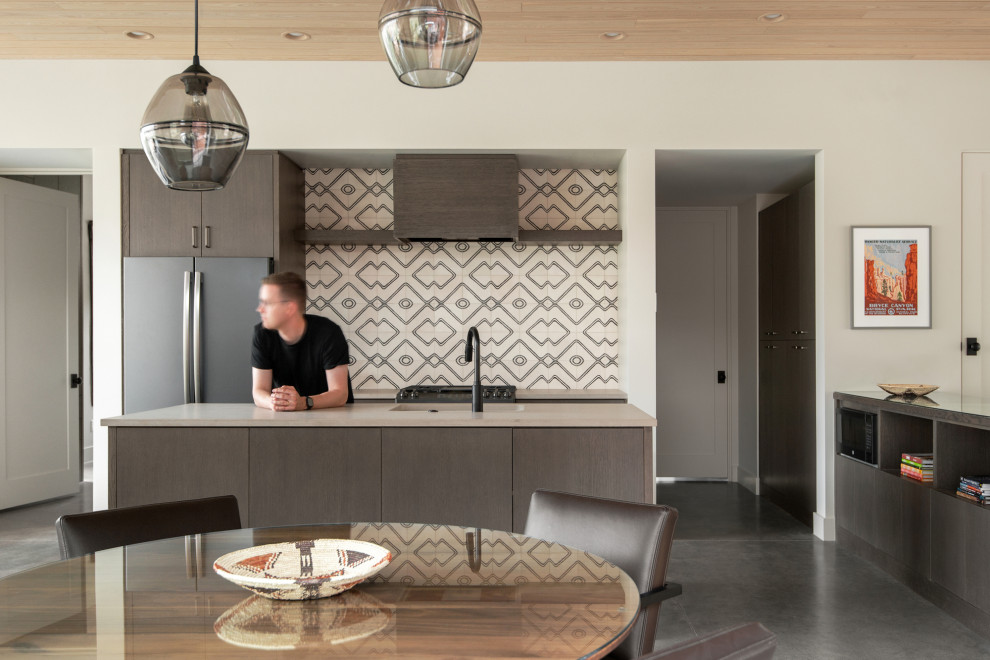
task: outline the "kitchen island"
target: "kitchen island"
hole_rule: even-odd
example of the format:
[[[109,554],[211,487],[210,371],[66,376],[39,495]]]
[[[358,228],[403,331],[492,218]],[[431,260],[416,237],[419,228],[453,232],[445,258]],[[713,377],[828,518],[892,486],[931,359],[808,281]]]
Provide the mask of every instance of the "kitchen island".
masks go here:
[[[531,493],[539,487],[642,502],[655,502],[653,418],[630,404],[514,403],[486,404],[484,412],[474,414],[466,404],[367,403],[303,412],[274,412],[246,404],[190,404],[103,419],[109,430],[109,508],[224,494],[237,495],[244,526],[257,526],[368,520],[441,523],[522,532]]]

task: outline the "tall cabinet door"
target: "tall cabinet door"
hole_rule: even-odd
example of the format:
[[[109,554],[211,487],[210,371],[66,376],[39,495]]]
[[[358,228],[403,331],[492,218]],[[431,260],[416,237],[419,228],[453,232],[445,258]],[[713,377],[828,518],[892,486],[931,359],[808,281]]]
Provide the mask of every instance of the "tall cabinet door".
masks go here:
[[[224,190],[202,193],[203,257],[243,257],[272,256],[274,249],[275,215],[274,202],[273,153],[246,153]],[[297,194],[304,195],[301,189]]]
[[[786,410],[781,400],[785,394],[785,387],[774,375],[783,371],[787,351],[785,342],[764,341],[759,344],[759,477],[762,485],[777,490],[785,489],[787,463],[782,439],[785,434],[786,421],[785,416]]]
[[[787,494],[794,503],[795,515],[810,525],[812,521],[810,514],[816,510],[816,478],[815,371],[815,343],[811,341],[791,341],[786,349],[785,380],[786,395],[784,401],[788,422],[787,431],[789,436],[786,440],[789,461]]]
[[[783,339],[787,330],[785,321],[782,317],[786,314],[788,281],[785,275],[788,258],[788,218],[789,198],[785,198],[765,209],[759,213],[759,319],[760,341]]]
[[[796,275],[794,328],[789,328],[794,339],[805,340],[815,339],[815,207],[814,180],[804,186],[796,193],[794,254],[796,259],[795,268]]]
[[[128,218],[127,226],[129,234],[124,241],[125,255],[133,257],[144,256],[164,257],[197,256],[201,253],[200,223],[202,194],[197,192],[178,191],[167,188],[158,177],[143,153],[130,153],[122,155],[122,165],[127,178],[123,187]]]

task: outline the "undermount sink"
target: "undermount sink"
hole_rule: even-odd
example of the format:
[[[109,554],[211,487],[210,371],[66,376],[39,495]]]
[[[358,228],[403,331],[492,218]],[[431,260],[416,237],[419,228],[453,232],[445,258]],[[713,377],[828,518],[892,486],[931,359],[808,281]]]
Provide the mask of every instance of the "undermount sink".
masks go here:
[[[455,411],[458,412],[471,412],[471,403],[469,402],[457,403],[446,402],[440,403],[400,403],[390,408],[389,411],[396,412],[430,412],[434,413]],[[484,412],[519,412],[525,409],[524,405],[513,403],[486,403],[484,405]]]

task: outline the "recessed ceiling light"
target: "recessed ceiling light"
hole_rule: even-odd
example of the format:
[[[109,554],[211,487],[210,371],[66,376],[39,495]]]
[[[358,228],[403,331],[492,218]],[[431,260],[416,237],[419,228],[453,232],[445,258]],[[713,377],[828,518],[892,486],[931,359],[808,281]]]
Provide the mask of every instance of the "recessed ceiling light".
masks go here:
[[[296,41],[300,41],[309,40],[311,37],[311,35],[307,33],[298,31],[289,31],[287,32],[283,32],[281,36],[288,40]]]
[[[611,41],[615,41],[623,39],[627,36],[624,32],[614,31],[608,31],[610,32],[605,32],[600,35],[603,40]]]
[[[146,40],[153,39],[154,35],[150,32],[135,30],[127,31],[124,33],[127,38],[138,40]]]
[[[758,19],[763,22],[775,23],[783,21],[787,18],[786,14],[779,12],[772,12],[761,15]]]

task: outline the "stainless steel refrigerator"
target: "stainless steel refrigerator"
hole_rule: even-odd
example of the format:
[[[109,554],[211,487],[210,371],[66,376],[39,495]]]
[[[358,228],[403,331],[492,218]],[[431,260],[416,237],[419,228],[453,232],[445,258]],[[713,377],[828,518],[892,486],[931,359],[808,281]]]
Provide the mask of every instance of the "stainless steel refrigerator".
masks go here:
[[[123,300],[123,322],[124,413],[130,413],[188,403],[251,402],[251,346],[253,327],[261,320],[256,310],[261,279],[271,273],[271,260],[266,258],[172,257],[132,257],[124,259]]]

